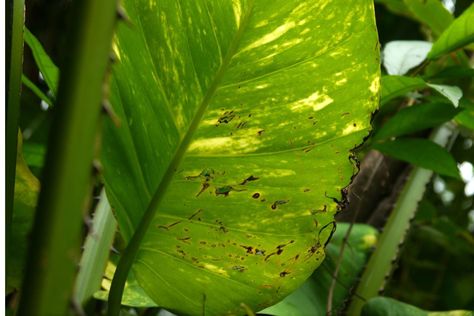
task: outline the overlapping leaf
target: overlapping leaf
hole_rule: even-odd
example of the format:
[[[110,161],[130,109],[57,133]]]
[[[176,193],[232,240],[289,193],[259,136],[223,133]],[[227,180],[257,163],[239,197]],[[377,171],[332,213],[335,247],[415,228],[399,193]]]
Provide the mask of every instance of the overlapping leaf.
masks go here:
[[[104,162],[107,193],[116,212],[122,236],[129,241],[158,185],[170,179],[163,198],[139,251],[133,271],[146,293],[161,306],[185,314],[213,314],[242,313],[241,302],[257,311],[275,302],[300,285],[322,261],[326,242],[331,234],[336,203],[331,197],[341,198],[340,191],[349,181],[354,171],[348,154],[368,133],[370,116],[376,106],[379,86],[378,48],[371,1],[179,1],[129,1],[123,2],[134,27],[121,26],[114,48],[119,62],[114,73],[112,104],[122,121],[121,127],[106,125],[104,139]],[[180,161],[171,179],[163,178],[172,162]]]
[[[471,6],[463,12],[463,14],[458,18],[443,32],[438,40],[434,43],[432,48],[428,56],[430,58],[437,58],[444,54],[455,50],[471,43],[474,42],[474,23],[472,22],[474,18],[474,4],[471,4]]]

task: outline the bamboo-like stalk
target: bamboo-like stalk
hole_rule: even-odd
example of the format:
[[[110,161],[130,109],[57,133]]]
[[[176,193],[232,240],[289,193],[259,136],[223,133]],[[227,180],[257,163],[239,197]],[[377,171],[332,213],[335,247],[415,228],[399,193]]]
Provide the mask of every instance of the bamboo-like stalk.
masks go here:
[[[394,208],[389,217],[383,231],[379,237],[377,247],[371,256],[363,274],[347,311],[347,315],[360,315],[362,308],[365,303],[363,299],[367,300],[378,295],[379,292],[384,286],[386,278],[390,275],[392,268],[392,263],[396,258],[398,254],[400,244],[404,241],[406,235],[410,227],[410,221],[415,215],[419,201],[423,198],[425,191],[427,185],[431,179],[433,171],[417,167],[412,170],[404,187],[398,198]],[[430,138],[433,142],[445,147],[450,143],[450,140],[455,132],[453,126],[448,123],[435,130]]]
[[[18,315],[66,315],[70,303],[80,250],[81,232],[84,210],[87,204],[90,191],[92,162],[96,137],[98,129],[106,77],[113,34],[116,22],[117,0],[76,0],[73,5],[74,18],[71,22],[71,31],[68,35],[68,43],[61,75],[57,100],[57,107],[53,123],[42,181],[42,185],[31,238],[25,277],[23,283]]]
[[[6,197],[5,213],[6,235],[6,246],[8,248],[13,210],[13,204],[16,164],[17,148],[19,111],[21,88],[21,80],[23,61],[23,36],[24,14],[24,0],[9,0],[6,4],[6,24],[7,28],[6,45],[6,109]]]

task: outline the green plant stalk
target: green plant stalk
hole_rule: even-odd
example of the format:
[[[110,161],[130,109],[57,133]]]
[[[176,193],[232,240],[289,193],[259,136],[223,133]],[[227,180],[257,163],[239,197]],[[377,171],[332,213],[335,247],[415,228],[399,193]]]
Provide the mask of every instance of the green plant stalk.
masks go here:
[[[23,35],[24,13],[24,0],[9,0],[6,4],[6,63],[6,136],[6,194],[5,216],[6,234],[6,247],[8,248],[12,220],[14,191],[18,135],[18,125],[20,101],[21,89],[21,80],[23,61]]]
[[[347,311],[348,315],[359,315],[365,302],[363,299],[367,300],[378,295],[379,291],[383,289],[386,279],[390,274],[392,269],[392,265],[398,254],[399,248],[405,237],[410,227],[410,221],[415,215],[419,201],[422,199],[427,185],[433,175],[433,171],[421,168],[414,168],[411,172],[405,185],[385,226],[383,231],[380,236],[375,250],[371,256],[367,265],[362,275],[354,295]],[[455,129],[451,124],[447,123],[434,131],[430,138],[434,142],[444,147],[450,143],[450,139],[455,135]]]
[[[75,285],[74,301],[84,307],[95,292],[99,290],[102,279],[107,263],[111,246],[112,246],[117,225],[116,221],[104,190],[102,190],[98,204],[95,211],[91,229],[85,241],[83,253],[81,257],[79,271]]]
[[[88,203],[88,197],[90,189],[94,149],[98,129],[104,90],[106,86],[103,81],[106,76],[116,20],[117,0],[96,1],[90,0],[73,2],[74,19],[71,25],[57,99],[57,111],[54,118],[43,178],[31,239],[19,308],[19,315],[65,315],[70,302],[80,249],[81,233],[84,210]]]

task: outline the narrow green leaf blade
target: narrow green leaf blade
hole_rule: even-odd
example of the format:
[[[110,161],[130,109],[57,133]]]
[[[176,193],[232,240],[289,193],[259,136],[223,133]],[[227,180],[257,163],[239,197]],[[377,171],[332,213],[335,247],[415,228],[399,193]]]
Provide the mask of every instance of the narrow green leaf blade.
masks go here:
[[[431,103],[416,105],[400,110],[377,131],[373,138],[375,141],[393,137],[405,135],[418,131],[434,127],[450,120],[461,111],[448,104],[435,102],[437,103]]]
[[[115,70],[112,105],[123,123],[120,129],[107,124],[104,141],[104,162],[107,193],[117,213],[118,223],[125,239],[129,241],[137,226],[149,225],[137,255],[133,271],[142,287],[158,305],[182,314],[210,314],[243,313],[239,306],[242,302],[256,311],[270,305],[299,286],[321,262],[324,256],[324,244],[332,233],[333,217],[338,205],[328,196],[340,198],[340,191],[349,181],[355,169],[348,159],[350,150],[362,141],[370,129],[370,117],[377,104],[379,81],[378,51],[372,1],[294,1],[140,2],[125,1],[124,6],[135,27],[131,29],[123,27],[119,30],[115,50],[119,62]],[[153,204],[154,217],[144,224],[140,220],[153,195],[157,205]]]
[[[406,161],[420,167],[432,170],[442,175],[449,176],[460,180],[460,178],[456,163],[452,156],[442,147],[428,140],[422,139],[398,139],[393,141],[374,144],[373,147],[383,153],[404,161]]]
[[[428,55],[428,58],[433,59],[437,58],[445,54],[453,51],[474,42],[474,4],[471,4],[471,6],[463,12],[463,14],[454,21],[441,35],[438,40],[434,43],[432,48]]]
[[[30,48],[33,54],[33,57],[46,83],[54,96],[56,96],[57,92],[59,77],[59,69],[54,63],[44,49],[42,45],[36,37],[25,27],[24,32],[25,30],[24,37],[25,41]]]
[[[27,77],[24,75],[22,75],[22,83],[32,91],[37,97],[45,102],[50,106],[54,105],[53,104],[53,103],[49,97],[38,87]]]
[[[84,244],[84,248],[79,265],[79,272],[75,284],[74,299],[79,303],[84,306],[92,297],[95,292],[99,290],[104,272],[107,264],[110,250],[112,246],[117,224],[108,201],[104,190],[102,190],[99,201],[94,213],[93,217],[91,230],[87,236]]]

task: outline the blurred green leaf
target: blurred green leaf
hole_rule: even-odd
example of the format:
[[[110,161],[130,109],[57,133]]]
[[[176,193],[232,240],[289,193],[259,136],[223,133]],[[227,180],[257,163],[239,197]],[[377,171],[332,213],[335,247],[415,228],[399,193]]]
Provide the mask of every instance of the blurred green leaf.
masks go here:
[[[391,298],[385,297],[375,297],[367,301],[362,310],[361,316],[430,316],[471,316],[474,314],[470,311],[460,310],[452,311],[436,312],[432,312],[426,311],[414,306],[396,300]]]
[[[383,153],[400,160],[406,161],[417,166],[437,172],[439,174],[452,177],[460,180],[459,172],[455,161],[451,155],[442,147],[428,140],[424,139],[404,138],[406,139],[399,139],[382,143],[377,143],[373,145],[373,148],[378,150]]]
[[[382,76],[381,83],[382,90],[381,93],[381,105],[385,104],[391,100],[397,97],[406,95],[409,92],[414,90],[421,89],[426,87],[426,82],[422,78],[418,77],[396,76],[388,75],[390,76]]]
[[[408,9],[416,20],[427,26],[433,32],[435,36],[439,36],[451,23],[454,19],[451,13],[445,8],[440,0],[403,0]]]
[[[326,249],[327,254],[321,268],[315,271],[311,277],[299,288],[282,301],[260,312],[264,314],[283,316],[321,316],[326,315],[326,310],[328,293],[332,282],[332,274],[336,267],[339,255],[340,248],[350,224],[346,223],[338,223],[336,231]],[[354,224],[345,249],[339,272],[334,294],[333,307],[333,313],[337,314],[343,306],[345,300],[350,296],[350,290],[355,283],[359,274],[365,265],[367,257],[371,249],[376,245],[377,239],[377,230],[369,225],[361,224]]]
[[[454,19],[450,13],[443,5],[440,0],[376,0],[375,2],[385,5],[388,9],[396,14],[404,16],[419,22],[429,28],[437,38],[449,25]]]
[[[22,141],[19,135],[16,165],[15,192],[10,245],[6,258],[6,292],[8,293],[15,289],[19,289],[23,275],[27,249],[28,240],[28,236],[32,226],[35,208],[40,187],[39,181],[31,172],[23,159],[22,148]]]
[[[398,301],[394,299],[385,297],[375,297],[367,301],[363,308],[360,316],[408,316],[406,315],[415,316],[428,316],[428,313],[414,306],[404,303]]]
[[[115,65],[112,103],[123,124],[118,128],[108,122],[104,137],[104,172],[108,198],[115,210],[123,238],[131,244],[122,256],[124,262],[132,262],[137,250],[133,271],[143,289],[159,305],[182,314],[198,314],[205,308],[207,314],[241,313],[241,301],[256,311],[275,303],[301,285],[322,262],[324,244],[331,234],[337,204],[327,196],[340,197],[342,188],[348,184],[355,168],[348,159],[350,150],[360,143],[370,130],[370,118],[378,103],[380,70],[378,45],[372,0],[318,2],[310,1],[243,1],[158,1],[151,6],[135,1],[122,1],[134,28],[120,25],[114,49],[119,62]],[[114,280],[122,280],[129,270],[119,264]],[[341,57],[350,52],[351,58]]]
[[[472,5],[445,30],[434,44],[428,55],[428,58],[433,59],[437,58],[445,54],[468,45],[474,41],[474,4],[470,4]]]
[[[466,109],[457,115],[455,118],[456,123],[457,123],[462,126],[473,131],[474,131],[474,110],[472,110]]]
[[[450,120],[460,112],[460,110],[455,108],[450,104],[442,103],[426,103],[424,104],[414,105],[410,107],[401,109],[380,128],[373,137],[374,140],[380,140],[398,136],[406,135],[418,131],[437,126],[445,122]]]
[[[57,95],[58,82],[59,78],[59,69],[53,62],[42,46],[38,39],[25,27],[24,30],[24,37],[25,41],[32,51],[34,59],[45,81],[54,97]]]
[[[455,66],[444,67],[439,71],[434,74],[430,75],[429,77],[425,77],[425,79],[444,79],[463,78],[465,77],[470,78],[474,78],[474,69],[473,69],[469,67],[457,65],[453,65]]]
[[[403,1],[404,0],[375,0],[375,3],[383,4],[384,5],[391,11],[397,14],[407,16],[411,16],[411,13],[407,6]]]
[[[35,168],[40,169],[42,169],[44,162],[46,152],[46,148],[45,144],[39,143],[37,143],[29,141],[30,142],[24,142],[23,145],[23,155],[26,162],[29,167],[33,169]]]
[[[462,91],[459,87],[455,86],[442,85],[436,84],[427,83],[427,86],[430,87],[438,92],[444,96],[456,107],[458,107],[459,103],[459,101],[463,95]]]
[[[418,77],[388,75],[382,77],[381,83],[382,87],[381,98],[381,105],[384,105],[393,99],[397,97],[403,96],[412,91],[429,87],[441,94],[446,98],[456,107],[457,107],[462,96],[462,91],[460,87],[427,83],[422,78]]]

